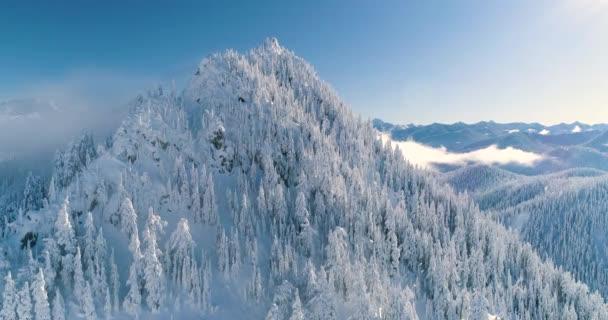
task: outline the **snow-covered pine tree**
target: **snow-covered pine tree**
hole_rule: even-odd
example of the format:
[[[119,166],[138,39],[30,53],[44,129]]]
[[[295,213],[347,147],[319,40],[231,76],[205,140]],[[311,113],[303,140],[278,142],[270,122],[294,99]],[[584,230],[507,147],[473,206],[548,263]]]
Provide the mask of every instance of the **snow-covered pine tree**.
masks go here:
[[[157,242],[158,233],[162,232],[166,223],[162,221],[158,215],[150,207],[147,222],[143,234],[144,247],[142,263],[144,288],[146,295],[146,302],[148,306],[153,313],[158,313],[164,299],[163,300],[165,278],[161,262],[159,257],[162,253],[158,247]]]
[[[14,280],[12,278],[10,270],[5,278],[4,290],[2,297],[2,309],[0,312],[0,318],[4,320],[17,320],[17,313],[16,309],[20,301],[15,284]]]
[[[298,289],[295,290],[294,300],[292,304],[292,312],[290,317],[289,320],[304,320],[305,318],[302,307],[302,302],[301,302]]]
[[[32,309],[32,304],[30,290],[29,282],[26,281],[23,285],[22,289],[18,293],[18,302],[16,307],[17,319],[22,320],[33,320]]]
[[[112,299],[110,295],[110,292],[108,287],[106,287],[105,290],[105,295],[103,312],[105,320],[109,320],[112,319],[113,310],[112,303]]]
[[[87,280],[84,286],[83,292],[82,303],[82,315],[85,320],[97,320],[97,315],[95,309],[95,305],[93,299],[93,295],[91,290],[91,286]]]
[[[44,267],[44,271],[46,288],[47,292],[53,292],[55,289],[55,285],[56,271],[54,266],[53,265],[52,259],[50,254],[48,250],[45,250],[43,254],[45,263]]]
[[[81,260],[82,262],[81,252],[80,247],[77,247],[76,252],[74,259],[74,275],[73,284],[74,295],[81,308],[84,302],[82,299],[84,298],[84,288],[86,283],[83,270]]]
[[[39,271],[32,283],[32,292],[34,303],[34,314],[36,320],[51,320],[51,312],[47,294],[45,280],[44,275],[42,269],[39,269]]]
[[[96,250],[95,245],[95,237],[96,229],[94,223],[92,214],[89,210],[86,215],[84,225],[83,249],[82,253],[83,263],[83,269],[85,273],[91,278],[93,278],[94,270],[94,260]]]
[[[174,285],[181,286],[186,290],[190,289],[188,285],[193,275],[190,274],[191,266],[194,262],[192,259],[194,253],[193,249],[195,244],[190,233],[190,227],[187,219],[183,218],[178,223],[176,229],[171,235],[166,245],[165,254],[165,267],[169,278]]]
[[[140,282],[141,284],[141,277],[140,275],[142,266],[141,265],[142,255],[140,249],[139,237],[137,232],[131,235],[131,241],[129,246],[130,252],[131,250],[133,260],[130,267],[128,279],[126,283],[129,288],[127,295],[123,302],[123,307],[126,313],[133,317],[138,318],[141,311],[141,304],[142,300]]]
[[[53,301],[52,312],[52,316],[53,320],[65,320],[65,308],[63,300],[63,298],[60,291],[56,291],[54,300]]]
[[[70,220],[69,213],[69,201],[66,196],[56,217],[54,226],[55,234],[54,232],[55,241],[59,249],[59,253],[61,261],[61,275],[63,282],[66,287],[71,287],[73,273],[74,271],[74,256],[76,253],[76,242],[75,233]]]
[[[120,308],[119,301],[119,296],[118,296],[120,288],[120,283],[118,269],[116,264],[115,259],[114,249],[112,248],[110,264],[110,282],[112,290],[112,299],[113,303],[112,304],[114,308],[113,312],[118,312]]]

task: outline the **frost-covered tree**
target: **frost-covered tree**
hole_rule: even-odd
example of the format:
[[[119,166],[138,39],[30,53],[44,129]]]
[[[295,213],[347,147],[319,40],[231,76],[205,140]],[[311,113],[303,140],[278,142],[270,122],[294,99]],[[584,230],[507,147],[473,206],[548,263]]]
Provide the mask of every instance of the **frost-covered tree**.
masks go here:
[[[228,245],[229,246],[228,251],[228,268],[231,274],[234,275],[238,274],[240,269],[241,259],[240,244],[238,235],[238,231],[232,231],[230,239]]]
[[[97,319],[97,315],[95,309],[95,305],[93,300],[93,296],[89,282],[87,281],[85,284],[83,292],[82,303],[82,316],[87,320],[95,320]]]
[[[187,284],[189,283],[193,275],[190,273],[191,267],[194,262],[192,258],[194,253],[193,250],[195,244],[192,237],[187,219],[183,218],[178,223],[176,229],[171,235],[166,245],[165,254],[165,267],[171,281],[176,285],[184,287],[184,289],[190,289]]]
[[[94,271],[94,260],[96,250],[95,245],[95,237],[96,229],[94,223],[92,214],[89,210],[86,215],[84,225],[83,250],[82,254],[83,262],[83,267],[87,275],[88,275],[92,278]]]
[[[120,288],[120,283],[118,269],[116,264],[115,259],[114,249],[112,247],[110,266],[110,280],[112,291],[112,297],[114,312],[118,312],[119,308],[119,299],[118,295]]]
[[[108,287],[108,283],[106,271],[106,242],[105,238],[103,234],[103,228],[100,227],[97,233],[94,245],[95,251],[93,254],[92,265],[92,276],[91,274],[92,282],[92,291],[94,292],[94,296],[101,299],[105,298],[102,296]]]
[[[76,252],[74,259],[74,278],[73,282],[74,284],[73,288],[76,299],[82,307],[83,302],[85,301],[81,300],[84,298],[84,290],[86,283],[83,270],[81,260],[82,262],[80,247],[77,247]]]
[[[30,290],[29,282],[26,281],[23,286],[21,290],[19,290],[18,295],[18,302],[16,307],[17,319],[22,320],[33,320],[32,309],[32,304]]]
[[[30,172],[27,177],[23,194],[22,209],[26,212],[42,208],[45,197],[45,192],[42,180],[39,176],[35,176]]]
[[[123,302],[123,307],[126,313],[138,319],[140,312],[142,299],[140,283],[141,283],[141,261],[142,257],[140,249],[139,238],[137,233],[131,235],[131,242],[129,248],[133,256],[133,260],[130,267],[128,279],[126,283],[129,288],[127,295]]]
[[[105,293],[104,306],[103,310],[104,318],[104,319],[108,320],[112,319],[113,308],[112,305],[112,297],[111,299],[109,288],[106,287]]]
[[[228,239],[223,228],[218,226],[218,230],[216,240],[216,248],[218,268],[221,274],[226,278],[228,277],[229,269],[229,246]]]
[[[350,272],[349,263],[350,260],[346,240],[347,234],[343,228],[338,227],[329,234],[327,250],[327,260],[328,274],[330,282],[334,287],[336,291],[342,294],[347,294],[346,290],[348,286],[349,270]]]
[[[65,309],[64,305],[63,298],[60,291],[56,291],[54,301],[53,299],[52,316],[53,320],[65,320]]]
[[[47,194],[47,198],[50,203],[55,203],[57,200],[57,194],[56,192],[55,179],[53,175],[50,180]]]
[[[133,204],[130,198],[125,197],[122,201],[117,214],[116,223],[118,224],[125,235],[129,236],[136,232],[137,232],[137,214],[134,209]]]
[[[17,306],[20,302],[20,300],[16,290],[15,283],[12,278],[10,270],[5,278],[4,290],[2,297],[2,309],[0,312],[0,318],[7,320],[17,320],[17,315],[16,310]]]
[[[146,303],[153,313],[158,313],[163,301],[163,285],[165,281],[163,270],[160,259],[161,252],[157,244],[158,233],[162,231],[165,224],[158,215],[153,212],[151,207],[148,214],[148,220],[143,233],[144,249],[142,262],[143,266],[143,277],[144,289],[146,293]]]
[[[298,235],[297,242],[299,247],[305,254],[309,254],[313,246],[314,232],[311,225],[309,219],[310,215],[307,208],[305,196],[302,192],[299,192],[296,199],[295,215],[295,219],[297,224]]]
[[[56,272],[51,256],[48,250],[45,250],[43,254],[44,256],[44,263],[45,261],[44,270],[46,288],[47,292],[53,292],[55,288],[55,284]]]
[[[218,211],[215,196],[215,187],[212,174],[209,172],[206,177],[205,186],[203,191],[202,202],[202,206],[201,210],[203,215],[200,220],[204,223],[213,225],[217,223],[218,219]]]
[[[51,320],[51,312],[47,294],[45,281],[44,276],[42,269],[40,269],[34,280],[32,284],[32,292],[34,303],[34,312],[36,320]]]
[[[301,302],[298,289],[296,289],[293,303],[292,304],[292,312],[290,317],[289,320],[304,320],[305,318],[302,307],[302,302]]]
[[[201,274],[202,272],[201,279],[201,307],[204,312],[208,312],[212,310],[211,293],[211,282],[212,278],[211,263],[207,258],[203,263]],[[204,253],[202,256],[205,257]]]
[[[71,286],[72,275],[74,271],[74,256],[76,253],[76,240],[74,230],[71,223],[69,213],[69,202],[67,198],[65,198],[57,215],[54,225],[55,235],[54,233],[55,241],[59,250],[59,254],[61,258],[61,276],[63,281],[66,286]]]

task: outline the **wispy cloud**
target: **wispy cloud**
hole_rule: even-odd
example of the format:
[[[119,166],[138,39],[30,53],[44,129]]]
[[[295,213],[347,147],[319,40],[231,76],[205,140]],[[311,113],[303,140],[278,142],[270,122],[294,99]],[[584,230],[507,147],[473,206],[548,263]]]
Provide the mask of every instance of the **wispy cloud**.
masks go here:
[[[453,153],[448,151],[444,148],[436,148],[418,143],[412,140],[406,141],[397,141],[391,140],[387,133],[380,136],[384,144],[389,141],[394,148],[399,147],[405,158],[413,164],[425,168],[433,168],[433,164],[446,164],[461,165],[472,162],[486,164],[518,164],[526,166],[531,166],[543,159],[543,156],[535,153],[525,151],[511,147],[500,149],[495,145],[490,146],[486,148],[464,153]]]
[[[90,68],[84,68],[67,74],[60,78],[32,84],[28,88],[23,88],[18,92],[4,93],[0,106],[0,158],[14,157],[24,154],[43,152],[51,152],[65,144],[76,135],[84,131],[101,134],[111,133],[126,111],[126,103],[140,92],[161,82],[150,77],[131,75]]]

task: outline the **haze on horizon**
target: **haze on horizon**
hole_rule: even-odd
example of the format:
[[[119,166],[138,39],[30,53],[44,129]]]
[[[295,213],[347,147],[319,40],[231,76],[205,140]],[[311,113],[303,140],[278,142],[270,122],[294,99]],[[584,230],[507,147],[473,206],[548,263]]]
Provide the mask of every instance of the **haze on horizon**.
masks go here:
[[[478,1],[467,0],[450,3],[435,1],[386,1],[379,3],[356,1],[349,4],[315,1],[292,3],[273,1],[243,4],[202,2],[196,4],[181,2],[168,7],[162,3],[128,4],[117,2],[83,3],[68,1],[57,3],[0,3],[0,40],[4,48],[0,52],[0,100],[19,98],[45,98],[111,110],[139,92],[162,82],[185,81],[192,73],[198,61],[208,54],[232,48],[242,51],[260,44],[266,37],[275,36],[285,46],[310,62],[324,80],[331,84],[356,112],[371,118],[380,118],[394,123],[473,122],[492,120],[499,122],[536,122],[548,124],[579,121],[592,124],[608,121],[608,25],[608,0]]]

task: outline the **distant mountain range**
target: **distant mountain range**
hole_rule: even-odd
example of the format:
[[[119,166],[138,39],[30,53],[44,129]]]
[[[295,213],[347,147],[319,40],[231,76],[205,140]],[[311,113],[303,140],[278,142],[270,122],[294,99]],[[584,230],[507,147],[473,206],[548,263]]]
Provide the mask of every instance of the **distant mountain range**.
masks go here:
[[[551,126],[547,126],[537,123],[497,123],[492,121],[469,124],[461,122],[450,124],[435,123],[428,125],[395,125],[375,118],[372,123],[376,129],[382,132],[389,132],[394,140],[402,141],[412,139],[420,143],[435,147],[444,146],[448,151],[459,152],[468,151],[495,144],[501,147],[512,146],[526,151],[543,152],[557,146],[568,146],[588,144],[593,147],[597,146],[604,150],[608,150],[608,134],[604,134],[608,129],[608,124],[600,124],[590,125],[578,122],[574,122],[570,124],[563,123]],[[597,138],[601,141],[593,141]]]
[[[443,124],[435,123],[428,125],[396,125],[375,118],[372,123],[377,130],[388,135],[395,141],[413,141],[434,148],[444,148],[451,153],[464,153],[483,149],[492,146],[502,149],[510,147],[532,153],[543,155],[543,160],[538,162],[533,166],[523,166],[515,164],[507,164],[500,167],[513,172],[525,174],[536,174],[554,172],[567,169],[585,167],[608,171],[608,124],[600,124],[590,125],[578,122],[568,124],[564,123],[548,126],[537,123],[497,123],[492,121],[467,124],[460,122],[452,124]],[[443,171],[448,171],[462,167],[441,165],[437,167]]]

